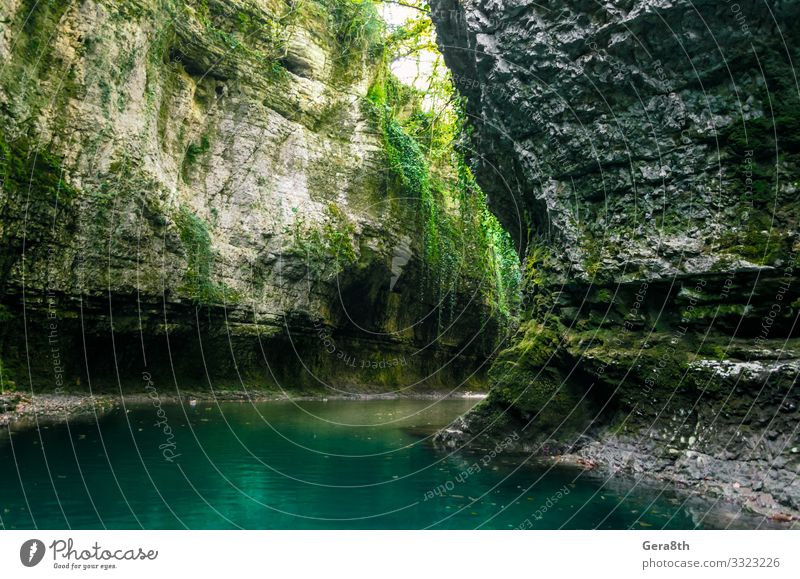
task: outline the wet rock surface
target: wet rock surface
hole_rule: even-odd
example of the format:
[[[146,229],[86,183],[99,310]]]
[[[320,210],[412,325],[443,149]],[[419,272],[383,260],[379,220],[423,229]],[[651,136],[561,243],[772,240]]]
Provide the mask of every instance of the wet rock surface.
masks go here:
[[[786,74],[797,57],[797,2],[702,3],[631,0],[609,4],[491,0],[435,0],[431,5],[441,49],[466,102],[473,130],[471,142],[474,169],[496,213],[520,243],[529,273],[527,322],[490,372],[493,387],[486,402],[439,434],[440,443],[456,447],[523,431],[520,448],[538,454],[568,456],[598,468],[665,480],[778,517],[799,515],[798,409],[798,217],[797,180],[800,175],[796,87]]]

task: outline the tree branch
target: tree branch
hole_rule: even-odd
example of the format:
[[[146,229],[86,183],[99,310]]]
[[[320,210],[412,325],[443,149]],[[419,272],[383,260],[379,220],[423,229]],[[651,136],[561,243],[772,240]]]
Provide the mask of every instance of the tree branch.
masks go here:
[[[388,4],[394,4],[416,10],[422,13],[427,15],[430,11],[429,7],[425,6],[425,7],[415,5],[405,2],[401,0],[377,0],[381,3]]]

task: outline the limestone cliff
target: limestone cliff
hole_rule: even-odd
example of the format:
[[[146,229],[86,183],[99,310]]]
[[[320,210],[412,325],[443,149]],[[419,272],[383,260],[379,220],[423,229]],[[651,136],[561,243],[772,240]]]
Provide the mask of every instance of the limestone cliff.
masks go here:
[[[800,100],[793,66],[798,60],[800,2],[788,1],[697,2],[657,0],[623,0],[613,3],[510,0],[433,0],[432,7],[441,49],[468,106],[473,132],[473,166],[496,214],[525,249],[528,311],[522,329],[491,369],[492,391],[489,401],[441,436],[452,445],[511,429],[524,429],[527,448],[535,452],[578,454],[583,462],[655,476],[718,492],[765,512],[800,509],[797,375],[800,368],[798,248],[800,165]]]
[[[4,380],[23,388],[115,388],[118,380],[137,386],[141,371],[159,371],[169,387],[199,388],[258,384],[326,392],[338,389],[401,391],[418,386],[459,386],[462,377],[480,383],[480,372],[469,378],[491,347],[496,324],[483,308],[442,325],[437,302],[423,291],[416,207],[388,191],[384,139],[363,102],[379,68],[382,46],[370,5],[339,1],[226,0],[34,1],[4,0],[0,5],[0,114],[3,178],[0,217]]]

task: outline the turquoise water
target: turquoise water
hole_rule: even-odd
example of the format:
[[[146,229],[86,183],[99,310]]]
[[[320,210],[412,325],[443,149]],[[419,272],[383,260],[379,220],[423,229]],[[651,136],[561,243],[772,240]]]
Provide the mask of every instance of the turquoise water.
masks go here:
[[[164,405],[160,418],[153,404],[140,404],[115,411],[97,421],[86,419],[14,432],[0,437],[0,461],[4,472],[0,486],[0,524],[6,528],[114,528],[183,529],[258,528],[263,529],[470,528],[681,528],[754,525],[752,520],[737,518],[720,508],[706,515],[706,505],[616,480],[610,485],[597,475],[567,468],[551,469],[543,465],[523,464],[527,457],[502,452],[490,458],[481,450],[448,454],[432,447],[430,435],[475,403],[469,400],[400,400],[242,403],[199,403],[195,406]]]

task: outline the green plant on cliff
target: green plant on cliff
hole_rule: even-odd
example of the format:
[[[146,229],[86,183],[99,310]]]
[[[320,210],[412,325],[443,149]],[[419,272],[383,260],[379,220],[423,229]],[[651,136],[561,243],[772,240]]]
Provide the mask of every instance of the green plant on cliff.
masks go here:
[[[183,19],[196,19],[204,28],[207,41],[222,50],[226,66],[248,66],[254,62],[259,64],[258,69],[277,80],[284,78],[286,71],[282,63],[287,51],[291,20],[297,13],[297,8],[291,5],[282,10],[265,10],[245,5],[236,6],[220,0],[193,0],[185,4],[183,13],[176,17]],[[189,63],[193,60],[185,53],[181,59]]]
[[[181,206],[174,219],[187,255],[188,266],[185,276],[185,284],[181,289],[192,299],[200,305],[213,305],[234,302],[237,298],[236,293],[223,284],[217,283],[212,280],[213,265],[215,260],[208,224],[185,206]]]
[[[199,156],[200,156],[208,151],[210,147],[209,137],[207,135],[203,135],[198,143],[191,143],[187,148],[185,158],[185,163],[191,165],[195,164]]]
[[[339,48],[338,54],[334,55],[335,75],[343,79],[351,79],[360,68],[364,58],[378,57],[384,46],[384,34],[385,26],[373,3],[369,0],[316,0],[325,7],[329,17],[329,28],[333,33]]]
[[[309,225],[303,217],[295,209],[296,218],[294,225],[292,246],[290,251],[302,257],[305,261],[307,269],[315,278],[332,277],[337,275],[349,266],[357,262],[358,258],[354,241],[356,236],[355,227],[336,204],[331,203],[326,207],[324,221],[318,225]]]

